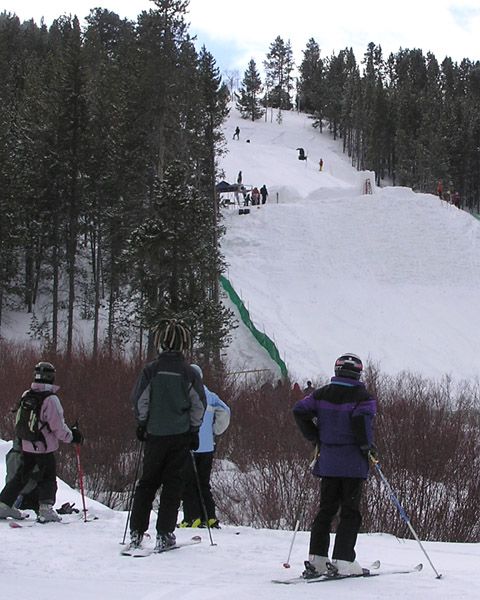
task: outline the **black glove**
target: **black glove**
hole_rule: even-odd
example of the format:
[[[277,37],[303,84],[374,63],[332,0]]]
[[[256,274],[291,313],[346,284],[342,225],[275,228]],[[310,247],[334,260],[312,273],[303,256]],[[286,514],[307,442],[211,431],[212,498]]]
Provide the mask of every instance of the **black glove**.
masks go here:
[[[56,512],[59,514],[66,514],[79,513],[79,509],[75,508],[74,509],[75,503],[73,503],[65,502]]]
[[[376,445],[372,444],[370,445],[363,445],[360,447],[360,451],[361,449],[363,455],[367,457],[372,463],[374,462],[378,462],[378,457]]]
[[[146,426],[144,425],[138,425],[136,431],[136,436],[138,440],[142,442],[146,441],[147,437]]]
[[[72,436],[72,442],[70,443],[82,445],[84,441],[84,437],[78,428],[78,427],[79,426],[75,425],[71,427]]]
[[[191,431],[190,434],[190,450],[194,451],[198,450],[200,444],[199,435],[198,431],[194,432],[195,431]]]

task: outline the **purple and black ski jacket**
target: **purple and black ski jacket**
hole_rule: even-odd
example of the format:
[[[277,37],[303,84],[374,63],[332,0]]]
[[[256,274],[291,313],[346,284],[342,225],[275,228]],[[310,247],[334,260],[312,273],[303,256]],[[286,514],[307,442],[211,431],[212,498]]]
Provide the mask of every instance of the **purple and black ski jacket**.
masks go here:
[[[314,474],[321,477],[342,477],[367,479],[369,470],[368,459],[365,452],[362,452],[361,447],[366,448],[373,444],[373,422],[376,411],[376,401],[369,393],[362,382],[353,379],[338,377],[332,377],[330,384],[316,390],[311,394],[296,402],[293,409],[295,419],[303,435],[310,441],[318,445],[320,453],[313,470]]]

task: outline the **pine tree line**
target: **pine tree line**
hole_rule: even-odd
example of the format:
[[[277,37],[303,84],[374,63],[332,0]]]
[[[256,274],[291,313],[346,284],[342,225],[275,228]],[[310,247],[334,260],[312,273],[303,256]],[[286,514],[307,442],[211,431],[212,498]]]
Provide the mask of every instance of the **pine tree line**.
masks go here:
[[[224,145],[220,127],[227,114],[228,89],[223,85],[213,57],[204,47],[197,53],[184,20],[188,2],[181,0],[156,0],[155,9],[142,12],[134,22],[103,9],[92,10],[82,30],[77,19],[61,16],[48,28],[30,21],[21,23],[14,14],[0,14],[0,228],[0,328],[4,308],[25,308],[32,316],[32,334],[42,337],[54,352],[61,343],[60,332],[66,331],[65,350],[70,354],[76,342],[75,322],[79,309],[83,318],[92,320],[93,354],[105,349],[111,353],[125,344],[135,326],[137,343],[148,339],[148,330],[160,316],[181,315],[192,324],[200,351],[208,358],[217,357],[228,333],[230,317],[219,302],[218,277],[224,267],[218,244],[222,234],[215,194],[216,160]]]
[[[311,115],[314,126],[321,130],[327,126],[334,139],[341,139],[344,151],[359,170],[367,169],[375,171],[377,184],[384,182],[410,187],[418,191],[436,193],[440,188],[444,199],[453,201],[455,193],[458,205],[480,213],[480,62],[464,59],[458,64],[447,56],[440,64],[430,51],[426,55],[419,49],[402,49],[384,58],[381,46],[370,43],[359,65],[352,50],[347,48],[322,59],[320,45],[311,37],[303,52],[296,92],[296,106]],[[281,121],[281,110],[290,110],[293,86],[292,71],[294,67],[291,46],[278,36],[271,45],[264,64],[266,78],[263,83],[253,58],[249,63],[237,94],[237,107],[244,118],[254,120],[262,117],[267,106],[278,110],[277,121]]]

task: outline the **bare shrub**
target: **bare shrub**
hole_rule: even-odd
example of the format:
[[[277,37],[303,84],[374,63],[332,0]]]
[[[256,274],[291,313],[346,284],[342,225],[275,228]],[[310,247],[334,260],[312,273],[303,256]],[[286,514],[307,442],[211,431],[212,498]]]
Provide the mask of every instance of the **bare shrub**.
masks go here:
[[[382,469],[420,537],[427,540],[460,541],[478,541],[480,536],[478,498],[480,482],[478,471],[479,432],[478,425],[479,390],[477,385],[463,384],[453,389],[447,377],[438,384],[410,374],[403,374],[394,379],[385,379],[376,387],[381,399],[376,425],[377,438]],[[379,481],[370,479],[370,492],[365,498],[365,529],[372,531],[387,531],[403,537],[407,531],[406,526],[385,493]]]
[[[217,464],[215,476],[215,498],[222,518],[236,524],[273,528],[292,528],[298,517],[304,525],[310,521],[315,502],[316,481],[310,474],[308,466],[313,448],[302,438],[296,427],[292,413],[293,400],[290,385],[288,381],[280,387],[266,386],[259,390],[252,385],[239,390],[232,405],[232,418],[230,427],[222,438],[217,454],[218,458],[228,459],[228,468],[221,469],[224,463]]]

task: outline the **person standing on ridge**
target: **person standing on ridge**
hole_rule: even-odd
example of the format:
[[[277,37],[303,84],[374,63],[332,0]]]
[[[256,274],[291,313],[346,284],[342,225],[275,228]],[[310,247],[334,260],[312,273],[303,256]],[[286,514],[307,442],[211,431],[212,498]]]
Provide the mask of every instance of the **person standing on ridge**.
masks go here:
[[[356,560],[355,546],[362,519],[360,509],[363,482],[369,475],[369,453],[376,455],[373,443],[373,422],[376,411],[376,401],[369,393],[360,379],[363,368],[362,360],[354,354],[346,353],[335,361],[335,375],[329,384],[318,389],[295,404],[293,410],[295,420],[304,437],[318,447],[319,455],[312,472],[321,478],[321,488],[320,507],[311,530],[309,556],[303,576],[307,578],[319,576],[329,570],[342,575],[362,575],[362,568]],[[331,562],[328,556],[331,524],[340,508],[339,519]]]
[[[239,140],[240,129],[239,126],[236,126],[235,133],[234,131],[233,138],[231,139],[235,139]]]
[[[443,199],[443,183],[442,179],[439,179],[437,185],[436,192],[439,198],[442,199]]]
[[[144,367],[133,389],[131,397],[137,422],[137,438],[145,444],[142,475],[136,487],[130,521],[130,532],[131,540],[124,553],[141,552],[144,534],[148,529],[151,510],[157,490],[162,487],[156,525],[156,544],[153,552],[159,552],[176,544],[176,539],[174,534],[184,481],[184,473],[190,450],[196,450],[199,445],[199,431],[206,405],[205,391],[197,372],[185,361],[184,352],[191,350],[191,333],[183,322],[172,319],[165,319],[160,322],[155,331],[154,343],[159,353],[158,357]]]
[[[262,204],[265,204],[267,200],[268,194],[268,192],[265,184],[264,183],[260,189],[260,192],[262,200]]]
[[[304,395],[308,395],[314,392],[315,390],[316,389],[312,386],[312,382],[309,380],[307,380],[307,385],[304,389],[303,391]]]
[[[207,406],[202,424],[199,431],[200,441],[198,449],[192,452],[192,459],[187,463],[185,488],[183,495],[183,507],[184,517],[179,527],[207,527],[220,528],[219,522],[216,516],[216,508],[211,489],[210,480],[213,463],[216,436],[223,434],[230,424],[230,408],[213,392],[203,383],[207,401]],[[203,372],[197,364],[191,365],[196,371],[203,381]],[[203,502],[206,510],[207,523],[203,510]],[[198,477],[198,482],[193,465],[194,460]]]
[[[13,505],[35,471],[34,477],[37,482],[38,501],[39,505],[37,520],[42,523],[61,521],[61,518],[53,508],[56,500],[57,489],[55,451],[59,449],[59,442],[83,444],[83,436],[75,425],[70,428],[65,424],[63,409],[57,394],[60,386],[54,385],[56,371],[52,363],[41,361],[34,367],[34,380],[29,389],[23,393],[17,413],[15,434],[21,441],[22,456],[21,465],[0,493],[0,518],[23,519],[22,512]],[[26,429],[23,424],[22,411],[26,416]],[[36,432],[32,422],[37,422]]]
[[[319,165],[319,170],[322,171],[323,171],[323,167],[324,163],[323,158],[320,158]]]

